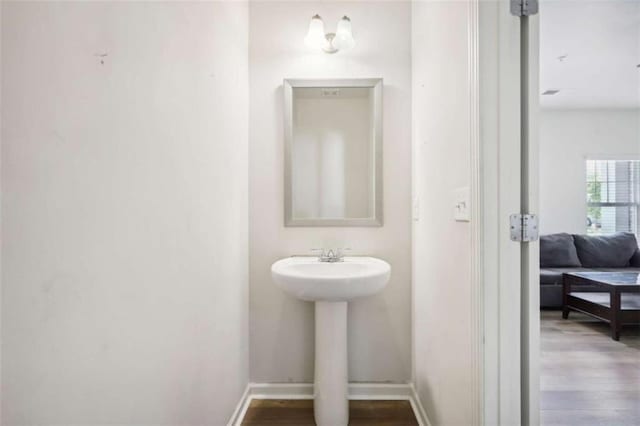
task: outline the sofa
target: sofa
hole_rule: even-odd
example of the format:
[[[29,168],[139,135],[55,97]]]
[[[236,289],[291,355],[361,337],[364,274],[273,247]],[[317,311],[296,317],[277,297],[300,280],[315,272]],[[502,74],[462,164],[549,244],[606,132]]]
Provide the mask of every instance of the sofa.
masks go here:
[[[562,291],[563,273],[582,271],[627,271],[640,272],[640,252],[635,235],[631,233],[619,233],[608,235],[573,235],[565,233],[545,235],[540,237],[540,307],[545,308],[562,308]],[[586,287],[583,291],[590,291]]]

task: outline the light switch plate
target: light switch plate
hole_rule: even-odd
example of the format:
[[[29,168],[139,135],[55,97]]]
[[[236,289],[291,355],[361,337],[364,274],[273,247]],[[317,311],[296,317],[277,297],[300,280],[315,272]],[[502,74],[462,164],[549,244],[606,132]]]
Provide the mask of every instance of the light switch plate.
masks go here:
[[[469,187],[462,187],[455,190],[454,219],[461,222],[470,222],[470,191]]]

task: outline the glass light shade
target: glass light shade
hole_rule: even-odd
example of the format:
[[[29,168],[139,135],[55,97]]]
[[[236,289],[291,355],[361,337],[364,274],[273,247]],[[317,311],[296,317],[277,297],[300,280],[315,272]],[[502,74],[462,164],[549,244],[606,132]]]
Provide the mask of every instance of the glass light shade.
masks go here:
[[[318,15],[314,15],[311,19],[308,32],[304,40],[306,46],[313,49],[321,49],[326,45],[327,41],[325,36],[324,25],[322,18]]]
[[[352,34],[352,28],[350,19],[346,15],[338,22],[336,33],[332,43],[334,47],[340,50],[352,49],[355,45],[355,41]]]

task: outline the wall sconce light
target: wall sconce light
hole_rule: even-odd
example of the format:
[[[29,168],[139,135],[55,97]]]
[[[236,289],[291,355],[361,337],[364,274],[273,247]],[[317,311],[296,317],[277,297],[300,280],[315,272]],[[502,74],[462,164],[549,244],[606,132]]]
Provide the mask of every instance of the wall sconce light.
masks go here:
[[[351,20],[345,15],[338,23],[337,28],[335,33],[325,33],[323,19],[317,14],[311,18],[308,32],[305,38],[305,44],[312,49],[322,49],[324,52],[332,54],[342,50],[352,49],[355,45],[355,41],[352,34]]]

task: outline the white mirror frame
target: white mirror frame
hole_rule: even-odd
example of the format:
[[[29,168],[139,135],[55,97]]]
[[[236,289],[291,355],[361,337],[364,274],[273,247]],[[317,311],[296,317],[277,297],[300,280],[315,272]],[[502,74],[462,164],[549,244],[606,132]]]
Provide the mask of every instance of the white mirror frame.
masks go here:
[[[382,93],[383,81],[380,77],[371,79],[285,79],[283,83],[284,95],[284,134],[285,138],[284,197],[285,226],[290,227],[378,227],[383,226],[383,175],[382,112]],[[293,88],[326,88],[328,87],[361,88],[373,88],[373,120],[374,124],[373,139],[375,154],[374,175],[374,209],[373,216],[368,218],[303,219],[299,218],[293,218],[292,175],[293,116]]]

